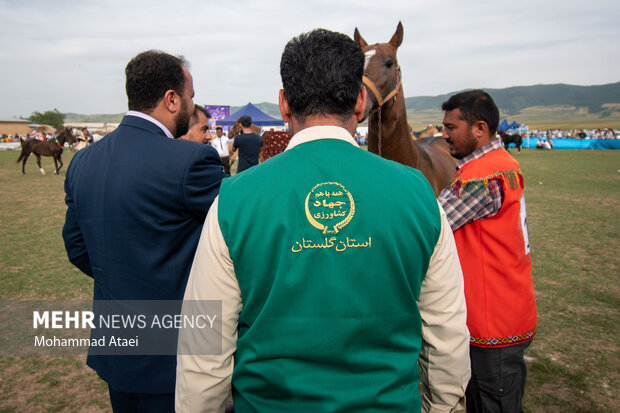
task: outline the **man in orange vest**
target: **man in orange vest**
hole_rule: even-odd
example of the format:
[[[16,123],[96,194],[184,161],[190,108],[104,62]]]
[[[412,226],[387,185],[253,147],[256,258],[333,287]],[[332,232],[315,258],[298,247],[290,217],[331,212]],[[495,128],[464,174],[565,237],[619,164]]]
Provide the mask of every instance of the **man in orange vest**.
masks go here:
[[[502,147],[495,134],[499,121],[499,111],[490,95],[480,89],[455,94],[441,106],[445,112],[443,137],[449,145],[451,155],[459,160],[454,180],[443,190],[438,199],[445,211],[454,234],[464,278],[467,309],[467,323],[470,333],[471,378],[466,393],[468,412],[523,412],[521,403],[525,387],[526,367],[523,354],[536,333],[536,307],[531,270],[531,259],[523,191],[523,178],[518,164]]]

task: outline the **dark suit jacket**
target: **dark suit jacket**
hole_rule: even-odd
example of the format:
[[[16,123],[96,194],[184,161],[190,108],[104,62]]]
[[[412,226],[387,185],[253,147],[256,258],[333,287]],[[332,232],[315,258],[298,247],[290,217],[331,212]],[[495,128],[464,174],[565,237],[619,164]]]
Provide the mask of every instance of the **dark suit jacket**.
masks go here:
[[[66,250],[70,261],[83,272],[94,278],[94,300],[182,300],[188,276],[205,217],[219,190],[220,182],[224,177],[219,156],[214,148],[192,142],[169,139],[157,125],[135,116],[125,116],[117,129],[98,142],[76,153],[68,169],[65,184],[67,211],[63,234]],[[136,393],[174,393],[176,356],[91,356],[86,361],[116,391]]]

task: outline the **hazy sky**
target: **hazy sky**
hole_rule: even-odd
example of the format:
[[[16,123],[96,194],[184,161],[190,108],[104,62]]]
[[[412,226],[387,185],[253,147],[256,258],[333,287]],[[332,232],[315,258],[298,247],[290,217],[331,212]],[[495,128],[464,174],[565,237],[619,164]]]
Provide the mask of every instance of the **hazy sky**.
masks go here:
[[[168,1],[96,0],[0,0],[0,78],[2,82],[0,101],[0,117],[29,116],[32,112],[52,109],[87,114],[125,112],[124,69],[131,57],[144,50],[155,48],[184,56],[190,61],[196,93],[194,101],[199,104],[241,105],[266,101],[276,103],[280,86],[279,61],[283,47],[290,38],[302,32],[320,27],[352,35],[356,26],[369,43],[388,42],[400,20],[404,27],[404,40],[397,54],[402,68],[405,96],[437,95],[467,88],[499,88],[524,85],[562,83],[581,85],[603,84],[620,81],[620,2],[612,0],[482,0],[387,0],[383,1],[347,0],[313,1],[287,0]]]

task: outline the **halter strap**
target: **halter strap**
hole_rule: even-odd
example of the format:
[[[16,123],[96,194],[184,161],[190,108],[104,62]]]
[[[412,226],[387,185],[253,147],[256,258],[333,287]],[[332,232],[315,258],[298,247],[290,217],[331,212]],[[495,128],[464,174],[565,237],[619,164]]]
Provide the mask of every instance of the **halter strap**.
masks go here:
[[[398,73],[398,82],[394,89],[384,97],[381,94],[379,90],[371,79],[364,75],[362,79],[363,84],[367,86],[372,93],[376,99],[379,106],[381,107],[390,100],[396,96],[402,84],[402,80],[400,74],[400,65],[397,69]]]
[[[402,83],[401,72],[400,65],[397,69],[398,75],[398,81],[394,89],[384,98],[381,94],[376,86],[372,80],[365,75],[363,76],[362,81],[364,85],[368,88],[375,97],[377,101],[378,106],[374,112],[378,112],[378,155],[382,157],[382,148],[381,125],[381,110],[382,106],[393,98],[397,95]]]

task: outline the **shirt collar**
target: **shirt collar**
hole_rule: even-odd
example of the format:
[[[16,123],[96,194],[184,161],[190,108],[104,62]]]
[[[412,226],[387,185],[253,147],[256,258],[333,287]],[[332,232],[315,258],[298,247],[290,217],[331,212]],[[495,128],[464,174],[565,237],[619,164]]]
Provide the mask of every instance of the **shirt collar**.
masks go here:
[[[288,150],[298,145],[308,142],[321,139],[333,139],[346,141],[359,148],[359,146],[348,131],[342,127],[334,126],[312,126],[304,129],[295,134],[291,139],[286,149],[284,150]]]
[[[495,139],[490,142],[484,145],[465,157],[457,161],[457,169],[459,169],[469,162],[482,157],[486,154],[490,152],[501,148],[501,139]]]
[[[126,114],[126,116],[133,116],[141,118],[153,123],[162,129],[168,138],[173,139],[175,139],[174,138],[169,130],[160,122],[156,119],[142,112],[131,110],[129,110]]]

